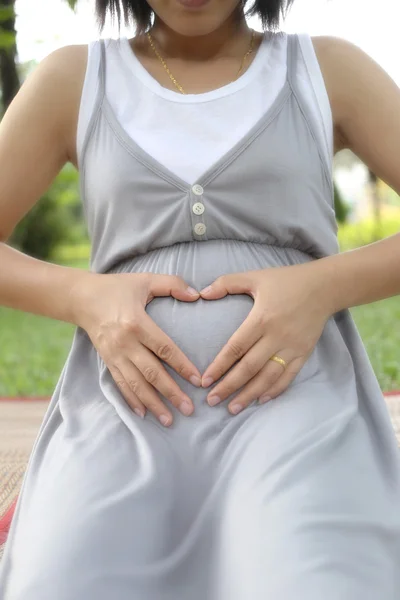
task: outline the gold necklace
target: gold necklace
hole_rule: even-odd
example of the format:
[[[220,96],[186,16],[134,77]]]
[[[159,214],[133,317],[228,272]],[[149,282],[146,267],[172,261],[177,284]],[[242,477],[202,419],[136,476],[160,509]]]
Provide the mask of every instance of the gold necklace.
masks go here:
[[[177,88],[182,94],[186,94],[183,88],[177,81],[170,71],[166,63],[160,54],[155,46],[150,32],[147,32],[147,36],[150,44],[154,52],[159,59],[169,76],[172,81]],[[249,48],[243,57],[241,65],[237,74],[233,81],[237,79],[241,73],[247,56],[253,52],[254,44],[255,32],[253,29]]]

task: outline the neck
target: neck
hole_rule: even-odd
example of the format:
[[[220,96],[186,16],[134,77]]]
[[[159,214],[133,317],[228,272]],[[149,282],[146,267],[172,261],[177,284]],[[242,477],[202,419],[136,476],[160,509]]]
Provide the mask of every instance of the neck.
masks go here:
[[[150,32],[164,56],[171,58],[184,58],[188,60],[198,61],[214,59],[214,58],[235,56],[249,43],[251,30],[248,26],[244,15],[238,16],[234,14],[231,18],[215,30],[204,35],[198,35],[188,36],[180,34],[170,28],[163,22],[156,17],[152,28]]]

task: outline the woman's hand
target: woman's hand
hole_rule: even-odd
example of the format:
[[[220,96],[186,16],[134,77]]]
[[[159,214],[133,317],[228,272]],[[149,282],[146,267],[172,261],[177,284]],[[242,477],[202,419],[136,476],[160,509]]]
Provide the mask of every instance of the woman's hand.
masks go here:
[[[189,302],[196,301],[199,297],[199,293],[192,289],[178,276],[145,273],[103,274],[90,273],[78,290],[73,290],[72,295],[79,306],[76,319],[77,324],[87,332],[94,346],[105,363],[128,404],[139,415],[144,417],[147,407],[165,427],[171,425],[173,418],[171,413],[157,394],[157,390],[185,415],[189,416],[194,409],[191,399],[184,393],[162,365],[159,359],[163,360],[184,378],[197,387],[201,387],[201,374],[185,355],[175,344],[154,322],[145,311],[146,305],[156,296],[171,296],[182,301]]]
[[[204,299],[216,300],[231,294],[248,294],[254,299],[254,306],[246,319],[207,368],[202,377],[203,387],[208,387],[220,378],[237,362],[233,369],[212,389],[207,398],[210,405],[214,406],[244,386],[240,392],[230,403],[228,407],[232,414],[236,414],[246,407],[255,399],[259,399],[260,403],[265,402],[281,394],[289,385],[308,359],[322,333],[325,323],[331,315],[326,287],[321,280],[319,271],[314,270],[314,262],[306,264],[244,272],[225,275],[218,278],[209,286],[199,292]],[[287,362],[287,368],[270,359],[275,353]]]

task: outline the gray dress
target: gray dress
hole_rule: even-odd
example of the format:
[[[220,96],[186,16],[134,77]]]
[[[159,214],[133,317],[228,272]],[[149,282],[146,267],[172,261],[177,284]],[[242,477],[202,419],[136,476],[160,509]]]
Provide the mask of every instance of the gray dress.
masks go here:
[[[274,401],[260,406],[255,402],[236,417],[227,412],[228,399],[213,409],[206,404],[207,390],[196,388],[166,368],[195,403],[195,414],[186,418],[173,408],[175,424],[165,429],[151,413],[142,421],[128,406],[84,330],[77,327],[72,346],[31,454],[1,567],[0,600],[362,600],[397,600],[400,596],[400,462],[396,441],[381,391],[349,310],[331,316],[313,353],[290,387]],[[331,174],[295,80],[299,49],[297,35],[288,35],[288,78],[276,101],[250,132],[191,186],[150,157],[121,128],[104,94],[104,49],[99,75],[99,93],[80,164],[83,206],[92,242],[91,270],[102,273],[143,272],[178,274],[198,290],[226,273],[304,263],[338,252]],[[245,294],[214,301],[181,302],[169,297],[154,299],[147,307],[148,313],[202,372],[252,309],[253,300]],[[198,201],[206,207],[202,215],[192,209]]]

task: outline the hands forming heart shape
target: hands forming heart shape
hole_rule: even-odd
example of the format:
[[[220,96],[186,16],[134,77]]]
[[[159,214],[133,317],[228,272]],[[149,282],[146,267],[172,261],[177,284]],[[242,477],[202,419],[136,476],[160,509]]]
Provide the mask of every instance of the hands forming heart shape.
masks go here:
[[[75,307],[75,323],[86,331],[125,399],[134,411],[143,418],[149,409],[165,427],[171,425],[174,416],[157,393],[158,391],[187,417],[194,412],[193,402],[180,388],[161,363],[166,362],[182,377],[196,386],[206,388],[216,383],[206,398],[210,406],[215,406],[240,389],[227,406],[231,414],[237,414],[257,398],[261,403],[277,397],[286,389],[304,365],[320,338],[326,322],[333,313],[332,294],[321,269],[317,265],[322,261],[312,261],[305,264],[263,269],[223,275],[199,292],[190,288],[184,280],[177,276],[148,273],[90,274],[71,293]],[[248,294],[255,301],[247,317],[226,343],[202,375],[173,341],[146,313],[146,306],[154,297],[171,296],[184,302],[194,302],[200,298],[211,301],[220,299],[229,294]],[[278,362],[271,360],[277,354]]]

